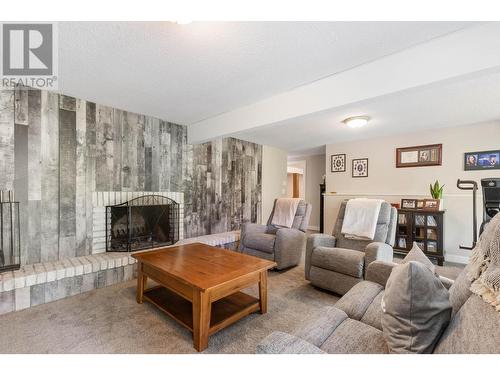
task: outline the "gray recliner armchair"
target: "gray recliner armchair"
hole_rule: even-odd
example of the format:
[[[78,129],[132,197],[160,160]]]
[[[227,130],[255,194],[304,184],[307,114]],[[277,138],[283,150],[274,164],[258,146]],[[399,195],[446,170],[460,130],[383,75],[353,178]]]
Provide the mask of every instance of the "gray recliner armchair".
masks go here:
[[[312,209],[312,205],[301,200],[297,208],[293,224],[291,228],[284,228],[276,227],[271,224],[276,204],[276,199],[273,208],[266,225],[250,223],[244,223],[241,228],[240,245],[240,251],[244,253],[266,259],[275,261],[279,270],[298,265],[300,261],[302,254],[306,247],[307,239],[306,233]]]
[[[312,234],[308,239],[305,263],[305,278],[314,285],[334,292],[341,295],[345,294],[355,285],[363,280],[365,272],[369,264],[376,260],[392,262],[393,258],[393,250],[397,221],[397,210],[386,202],[382,203],[377,223],[375,235],[373,240],[348,239],[341,232],[347,201],[341,203],[336,223],[332,235],[322,234]]]

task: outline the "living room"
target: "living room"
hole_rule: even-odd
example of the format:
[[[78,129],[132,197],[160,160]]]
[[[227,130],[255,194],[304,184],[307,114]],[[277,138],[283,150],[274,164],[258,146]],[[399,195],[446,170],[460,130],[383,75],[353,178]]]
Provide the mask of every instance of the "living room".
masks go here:
[[[55,354],[108,354],[103,361],[134,361],[118,354],[158,354],[158,367],[183,354],[181,365],[202,366],[221,356],[239,367],[253,360],[277,370],[283,365],[297,371],[320,365],[315,356],[277,356],[281,354],[384,354],[381,370],[395,357],[386,354],[433,354],[444,367],[458,358],[465,366],[487,366],[500,355],[500,148],[500,22],[485,22],[482,15],[432,18],[395,12],[390,22],[381,14],[353,17],[354,5],[346,5],[345,16],[322,15],[320,6],[311,15],[279,17],[280,6],[261,9],[267,17],[215,12],[202,4],[197,12],[176,3],[166,21],[156,21],[155,7],[134,19],[135,6],[124,2],[124,16],[113,17],[113,8],[106,5],[98,19],[87,8],[85,21],[73,21],[65,7],[57,17],[47,17],[35,3],[36,14],[21,16],[15,4],[1,25],[0,156],[0,353],[15,366],[19,361],[7,354],[43,354],[56,363]],[[355,356],[326,356],[326,360],[349,369]],[[363,356],[367,362],[358,369],[365,372],[377,356]],[[479,362],[473,354],[495,354]],[[129,370],[148,364],[146,359],[134,363]],[[427,355],[421,366],[432,366]]]

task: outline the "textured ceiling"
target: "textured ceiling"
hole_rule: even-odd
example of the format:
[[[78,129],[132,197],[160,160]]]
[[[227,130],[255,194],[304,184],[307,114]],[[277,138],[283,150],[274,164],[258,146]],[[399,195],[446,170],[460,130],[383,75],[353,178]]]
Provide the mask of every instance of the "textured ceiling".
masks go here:
[[[321,145],[378,137],[392,134],[413,132],[426,129],[464,125],[500,119],[500,68],[468,77],[432,85],[349,105],[320,113],[242,132],[234,134],[236,137],[255,142],[266,144],[291,151],[291,155],[302,155],[321,153]],[[356,129],[347,128],[341,120],[354,115],[368,115],[372,118],[365,127]]]
[[[190,124],[266,98],[381,57],[460,29],[468,25],[462,22],[273,22],[237,23],[196,23],[181,25],[164,22],[137,23],[133,22],[61,22],[59,26],[59,88],[64,93],[116,107],[159,117],[177,123]]]

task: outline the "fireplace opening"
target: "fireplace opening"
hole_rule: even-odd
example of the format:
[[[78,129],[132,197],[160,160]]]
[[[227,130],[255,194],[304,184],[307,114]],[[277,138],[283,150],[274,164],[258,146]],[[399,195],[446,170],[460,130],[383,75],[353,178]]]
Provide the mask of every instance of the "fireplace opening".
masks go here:
[[[111,252],[130,252],[175,244],[179,239],[179,204],[170,198],[158,195],[145,195],[120,204],[106,207],[106,251]]]

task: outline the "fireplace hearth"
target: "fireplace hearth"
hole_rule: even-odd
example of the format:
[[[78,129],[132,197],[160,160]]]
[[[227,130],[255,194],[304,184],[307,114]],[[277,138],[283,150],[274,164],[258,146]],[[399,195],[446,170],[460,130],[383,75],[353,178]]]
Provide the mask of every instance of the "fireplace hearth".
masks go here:
[[[117,205],[106,206],[106,252],[130,252],[175,244],[179,239],[179,204],[170,198],[158,195],[145,195]]]

